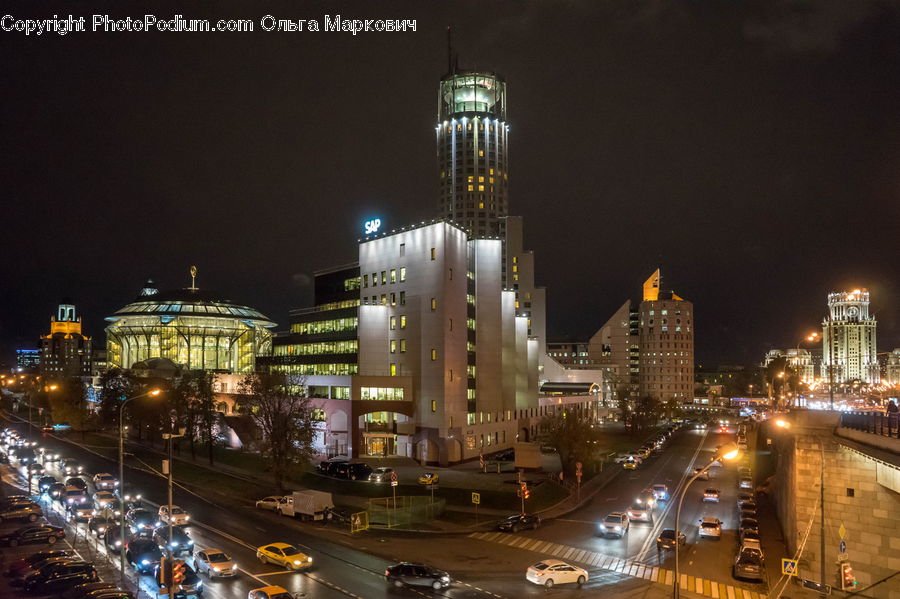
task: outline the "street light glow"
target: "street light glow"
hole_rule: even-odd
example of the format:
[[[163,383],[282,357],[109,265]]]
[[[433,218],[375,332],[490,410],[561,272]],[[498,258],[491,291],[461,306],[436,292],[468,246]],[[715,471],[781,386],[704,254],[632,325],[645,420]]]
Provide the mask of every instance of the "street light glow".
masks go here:
[[[148,395],[153,396],[157,396],[161,393],[161,389],[157,388],[154,389],[148,392]]]
[[[775,425],[781,428],[789,428],[790,424],[786,421],[782,419],[779,419],[775,421]]]

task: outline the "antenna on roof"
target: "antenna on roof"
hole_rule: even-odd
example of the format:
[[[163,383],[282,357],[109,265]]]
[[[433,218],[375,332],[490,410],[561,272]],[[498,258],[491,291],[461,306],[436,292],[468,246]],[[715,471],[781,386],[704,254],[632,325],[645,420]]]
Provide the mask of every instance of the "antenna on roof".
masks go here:
[[[191,266],[190,269],[190,273],[192,280],[192,284],[190,289],[193,291],[197,290],[195,283],[197,272],[197,267],[195,266]]]
[[[453,74],[454,72],[453,56],[452,47],[452,26],[447,25],[447,43],[448,65],[448,74]]]

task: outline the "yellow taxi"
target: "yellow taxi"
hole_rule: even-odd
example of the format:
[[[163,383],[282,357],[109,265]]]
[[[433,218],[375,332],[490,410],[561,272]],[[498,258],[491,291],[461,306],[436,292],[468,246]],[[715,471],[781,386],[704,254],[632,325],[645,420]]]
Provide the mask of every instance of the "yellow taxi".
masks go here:
[[[277,585],[254,589],[248,592],[248,599],[294,599],[292,594],[282,587]]]
[[[439,474],[427,472],[418,478],[419,484],[428,485],[439,484]]]
[[[280,542],[277,542],[262,546],[257,549],[257,558],[263,563],[270,563],[276,565],[282,566],[289,570],[297,570],[311,566],[312,562],[312,557],[305,554],[295,547],[289,544]]]
[[[623,468],[627,470],[636,470],[637,468],[637,462],[633,460],[631,460],[623,462]]]

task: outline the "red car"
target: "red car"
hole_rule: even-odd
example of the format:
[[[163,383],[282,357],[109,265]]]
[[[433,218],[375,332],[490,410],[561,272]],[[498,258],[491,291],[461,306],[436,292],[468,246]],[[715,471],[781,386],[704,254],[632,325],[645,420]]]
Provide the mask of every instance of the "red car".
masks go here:
[[[75,557],[75,552],[70,550],[49,550],[36,553],[24,558],[12,561],[9,566],[6,572],[7,576],[17,577],[24,572],[31,569],[36,564],[48,558],[61,557]]]

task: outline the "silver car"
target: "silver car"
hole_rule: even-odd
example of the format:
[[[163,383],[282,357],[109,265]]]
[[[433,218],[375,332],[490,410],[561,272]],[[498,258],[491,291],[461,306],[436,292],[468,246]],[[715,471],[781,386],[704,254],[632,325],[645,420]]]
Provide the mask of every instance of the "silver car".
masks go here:
[[[368,478],[369,482],[378,483],[385,483],[391,481],[391,477],[394,472],[393,468],[387,467],[379,467],[375,468]]]
[[[196,572],[199,574],[205,573],[209,578],[222,577],[231,577],[236,575],[236,569],[232,557],[220,549],[207,549],[197,553],[194,557],[194,564]]]

